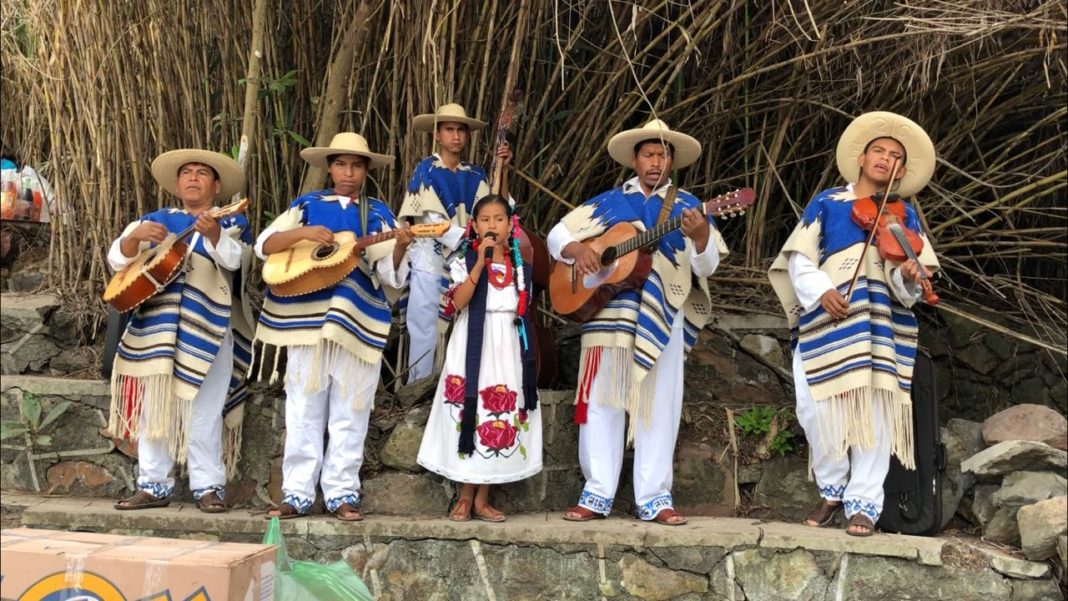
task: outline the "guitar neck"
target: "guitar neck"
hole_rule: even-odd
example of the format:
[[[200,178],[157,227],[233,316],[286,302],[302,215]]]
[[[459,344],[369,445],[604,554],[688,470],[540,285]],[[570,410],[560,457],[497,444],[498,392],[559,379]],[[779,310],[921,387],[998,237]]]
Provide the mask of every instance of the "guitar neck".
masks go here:
[[[357,246],[366,246],[386,241],[395,237],[399,230],[394,229],[361,237],[356,240]]]
[[[638,235],[615,246],[616,256],[621,256],[627,253],[652,245],[665,236],[680,228],[682,224],[682,216],[670,219],[657,224],[652,228],[643,232]]]

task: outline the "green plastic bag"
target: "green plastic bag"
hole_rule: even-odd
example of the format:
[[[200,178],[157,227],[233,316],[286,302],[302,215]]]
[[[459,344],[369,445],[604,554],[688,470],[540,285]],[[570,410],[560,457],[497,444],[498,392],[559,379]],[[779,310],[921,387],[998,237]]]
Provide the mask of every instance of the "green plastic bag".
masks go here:
[[[373,601],[373,597],[362,581],[343,560],[327,564],[289,559],[278,518],[272,518],[263,539],[263,544],[277,545],[278,551],[275,578],[274,597],[276,601]]]

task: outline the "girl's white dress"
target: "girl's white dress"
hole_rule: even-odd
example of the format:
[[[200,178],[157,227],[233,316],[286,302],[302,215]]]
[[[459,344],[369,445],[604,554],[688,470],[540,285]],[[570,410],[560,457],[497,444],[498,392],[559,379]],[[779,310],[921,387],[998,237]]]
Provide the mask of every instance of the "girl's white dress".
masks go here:
[[[514,322],[518,296],[514,285],[499,289],[488,283],[480,373],[478,377],[478,411],[474,438],[475,450],[474,454],[461,456],[458,447],[466,377],[465,368],[469,312],[466,308],[458,313],[447,345],[443,368],[417,458],[420,465],[453,481],[476,484],[494,484],[522,480],[542,470],[542,443],[541,410],[524,412],[520,339]],[[469,273],[461,256],[448,264],[453,287],[466,280]],[[505,265],[494,263],[489,267],[501,275],[506,271]]]

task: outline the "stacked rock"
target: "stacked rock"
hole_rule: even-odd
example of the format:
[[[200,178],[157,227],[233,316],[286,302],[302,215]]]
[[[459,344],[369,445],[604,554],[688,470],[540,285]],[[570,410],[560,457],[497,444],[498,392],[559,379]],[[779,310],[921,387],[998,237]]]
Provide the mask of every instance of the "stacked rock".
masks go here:
[[[1065,563],[1064,550],[1068,544],[1068,482],[1065,477],[1068,464],[1068,421],[1057,411],[1041,405],[1020,404],[989,417],[981,426],[982,441],[988,446],[962,462],[959,468],[962,474],[974,477],[977,482],[974,489],[970,508],[962,506],[961,510],[980,525],[985,540],[1019,546],[1027,558],[1033,561],[1042,561],[1056,556],[1063,576]]]

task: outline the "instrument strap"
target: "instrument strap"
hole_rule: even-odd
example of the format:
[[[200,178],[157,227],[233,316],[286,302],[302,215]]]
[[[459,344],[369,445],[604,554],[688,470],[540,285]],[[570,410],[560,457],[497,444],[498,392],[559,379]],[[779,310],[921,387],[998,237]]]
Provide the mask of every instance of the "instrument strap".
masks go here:
[[[677,192],[677,188],[671,185],[662,202],[656,225],[663,223],[670,216]]]

